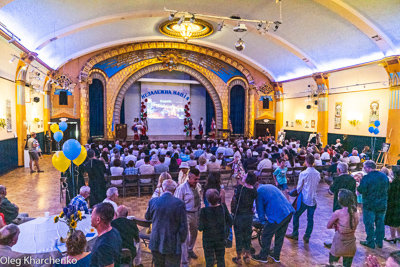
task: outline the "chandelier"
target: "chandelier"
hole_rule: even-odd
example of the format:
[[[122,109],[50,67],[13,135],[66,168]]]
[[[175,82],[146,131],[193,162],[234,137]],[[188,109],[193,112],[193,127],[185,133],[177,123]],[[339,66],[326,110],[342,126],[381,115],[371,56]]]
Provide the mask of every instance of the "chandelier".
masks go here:
[[[200,19],[195,19],[197,20],[187,18],[183,16],[179,19],[175,19],[166,21],[162,23],[159,27],[159,31],[163,34],[170,37],[182,39],[186,42],[191,38],[202,38],[208,36],[213,33],[213,26],[209,23],[205,21]]]

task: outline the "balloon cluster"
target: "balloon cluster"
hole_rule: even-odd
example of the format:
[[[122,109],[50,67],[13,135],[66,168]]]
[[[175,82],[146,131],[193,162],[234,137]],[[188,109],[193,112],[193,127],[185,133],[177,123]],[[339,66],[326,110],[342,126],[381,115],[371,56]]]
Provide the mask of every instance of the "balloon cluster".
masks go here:
[[[374,123],[369,125],[368,131],[372,134],[372,133],[376,135],[379,134],[379,128],[378,128],[380,125],[380,121],[378,120],[377,119]]]
[[[53,136],[56,141],[59,142],[61,141],[63,137],[63,133],[67,128],[68,126],[66,122],[64,121],[63,121],[58,124],[53,124],[50,126],[50,130],[52,131],[54,135]]]
[[[145,102],[141,102],[141,111],[140,116],[142,121],[145,119],[143,118],[147,118],[146,104],[148,101],[147,97],[144,101]]]
[[[81,146],[81,145],[77,140],[73,139],[68,139],[63,145],[62,151],[58,151],[53,155],[52,162],[54,167],[58,170],[62,172],[65,172],[69,167],[71,163],[72,160],[74,164],[78,166],[82,164],[85,160],[87,156],[87,152],[84,146]]]

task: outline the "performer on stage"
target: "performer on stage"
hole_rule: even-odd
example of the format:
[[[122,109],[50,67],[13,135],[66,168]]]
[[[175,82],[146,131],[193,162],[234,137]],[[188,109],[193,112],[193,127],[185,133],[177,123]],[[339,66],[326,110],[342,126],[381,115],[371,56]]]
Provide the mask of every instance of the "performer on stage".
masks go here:
[[[137,118],[134,119],[134,125],[133,123],[132,129],[134,132],[134,140],[137,141],[141,138],[139,138],[138,129],[138,123],[139,119]]]
[[[188,129],[187,129],[189,133],[189,137],[192,137],[193,123],[192,119],[189,119],[188,125]]]
[[[146,131],[148,131],[148,126],[146,118],[143,118],[142,121],[142,134],[140,135],[145,136],[146,136]]]
[[[204,128],[204,124],[203,119],[201,116],[198,126],[199,131],[199,135],[203,136],[201,135],[203,135]]]
[[[215,119],[213,118],[212,117],[211,128],[212,139],[215,139],[215,135],[216,127]]]
[[[233,128],[232,123],[230,118],[229,121],[229,126],[230,134],[233,134]]]

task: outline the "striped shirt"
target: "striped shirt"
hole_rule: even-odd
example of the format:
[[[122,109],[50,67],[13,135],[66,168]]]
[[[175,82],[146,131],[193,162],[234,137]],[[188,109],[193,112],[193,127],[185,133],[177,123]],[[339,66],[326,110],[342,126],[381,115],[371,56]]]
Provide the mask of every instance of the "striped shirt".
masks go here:
[[[72,199],[70,203],[73,207],[74,206],[76,210],[84,211],[87,214],[89,214],[89,212],[88,208],[87,203],[83,197],[84,196],[78,195]]]

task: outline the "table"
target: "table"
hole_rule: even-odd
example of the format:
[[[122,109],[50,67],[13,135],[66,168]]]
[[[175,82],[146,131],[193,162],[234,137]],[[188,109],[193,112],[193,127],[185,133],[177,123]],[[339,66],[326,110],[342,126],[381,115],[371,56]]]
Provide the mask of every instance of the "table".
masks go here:
[[[17,244],[12,247],[12,250],[24,254],[31,254],[31,256],[38,259],[51,257],[54,258],[60,258],[62,255],[56,246],[56,241],[61,237],[66,237],[69,227],[63,222],[54,223],[54,216],[50,216],[48,217],[40,217],[28,222],[19,225],[20,233]],[[86,218],[78,222],[76,229],[83,231],[85,235],[90,232],[91,226],[91,215],[84,214]],[[86,238],[90,247],[98,237],[97,232],[94,228],[95,236]]]

